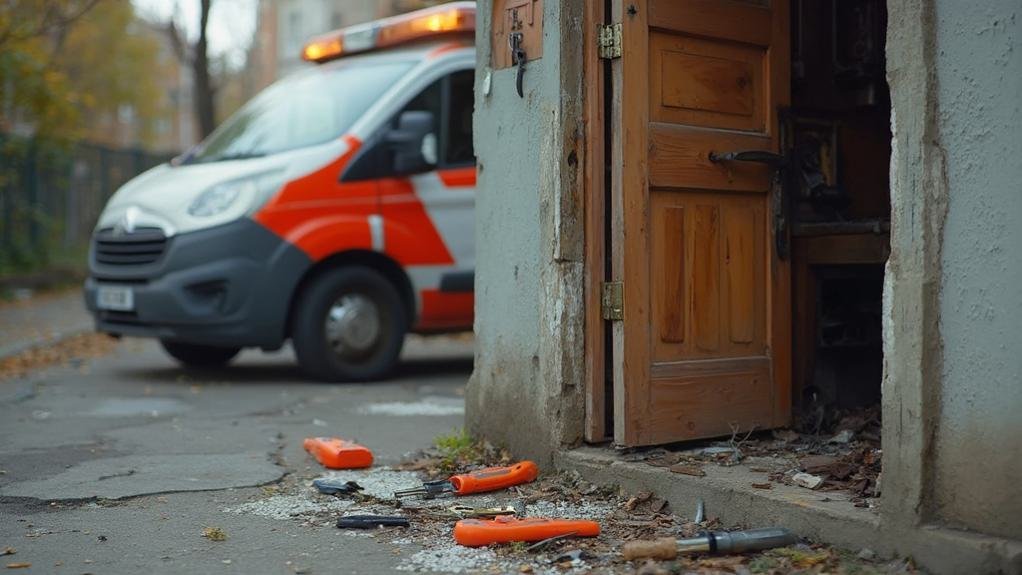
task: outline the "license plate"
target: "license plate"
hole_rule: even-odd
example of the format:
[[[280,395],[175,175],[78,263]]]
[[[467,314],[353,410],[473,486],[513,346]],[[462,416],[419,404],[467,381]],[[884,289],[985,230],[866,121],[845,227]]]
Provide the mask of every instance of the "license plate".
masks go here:
[[[97,307],[101,309],[117,311],[132,311],[134,308],[134,300],[132,288],[123,286],[99,286],[97,292]]]

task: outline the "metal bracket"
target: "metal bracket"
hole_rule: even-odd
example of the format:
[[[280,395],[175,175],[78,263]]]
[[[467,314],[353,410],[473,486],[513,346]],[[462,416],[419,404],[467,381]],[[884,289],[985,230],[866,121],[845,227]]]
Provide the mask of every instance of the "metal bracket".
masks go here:
[[[598,51],[599,58],[604,59],[611,59],[620,58],[622,54],[622,26],[620,22],[615,24],[599,26],[597,35]]]
[[[624,319],[623,298],[623,282],[619,281],[601,283],[601,308],[603,320],[620,321]]]

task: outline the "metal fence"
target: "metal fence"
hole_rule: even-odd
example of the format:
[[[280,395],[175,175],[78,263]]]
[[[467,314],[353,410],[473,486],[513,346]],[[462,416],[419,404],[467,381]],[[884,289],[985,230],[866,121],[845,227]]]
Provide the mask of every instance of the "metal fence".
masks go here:
[[[106,201],[116,189],[133,177],[152,167],[168,160],[172,155],[151,153],[140,149],[117,149],[84,142],[68,145],[57,145],[0,134],[0,274],[35,271],[69,258],[84,261],[81,257],[86,252],[91,232]]]

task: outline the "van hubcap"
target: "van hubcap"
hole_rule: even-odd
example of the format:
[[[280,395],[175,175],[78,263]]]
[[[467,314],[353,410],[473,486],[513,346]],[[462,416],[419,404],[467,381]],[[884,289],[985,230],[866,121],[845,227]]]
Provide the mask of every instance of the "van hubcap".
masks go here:
[[[364,354],[375,346],[381,334],[381,319],[378,306],[368,297],[358,294],[346,294],[333,303],[327,315],[326,322],[326,333],[328,341],[336,354],[343,357]]]

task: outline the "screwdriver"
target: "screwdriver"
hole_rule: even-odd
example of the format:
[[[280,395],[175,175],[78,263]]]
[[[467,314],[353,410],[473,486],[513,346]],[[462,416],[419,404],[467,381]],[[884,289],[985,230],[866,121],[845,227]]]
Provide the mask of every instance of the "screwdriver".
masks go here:
[[[445,480],[423,482],[421,487],[407,489],[394,492],[394,497],[399,499],[405,497],[420,496],[426,499],[431,499],[448,493],[462,495],[493,491],[533,481],[538,475],[538,468],[533,461],[522,461],[512,466],[483,468],[466,474],[454,475]]]
[[[797,542],[797,537],[786,528],[772,527],[730,532],[721,531],[704,533],[697,537],[685,539],[661,538],[650,541],[635,541],[626,543],[622,549],[622,555],[627,560],[646,558],[668,560],[676,558],[680,554],[712,554],[721,555],[736,554],[787,546]]]
[[[584,520],[572,520],[541,518],[517,518],[510,516],[499,516],[491,520],[475,519],[466,519],[456,522],[454,529],[454,539],[462,546],[475,547],[498,543],[538,541],[561,536],[577,536],[592,537],[600,534],[600,526],[596,522]]]

